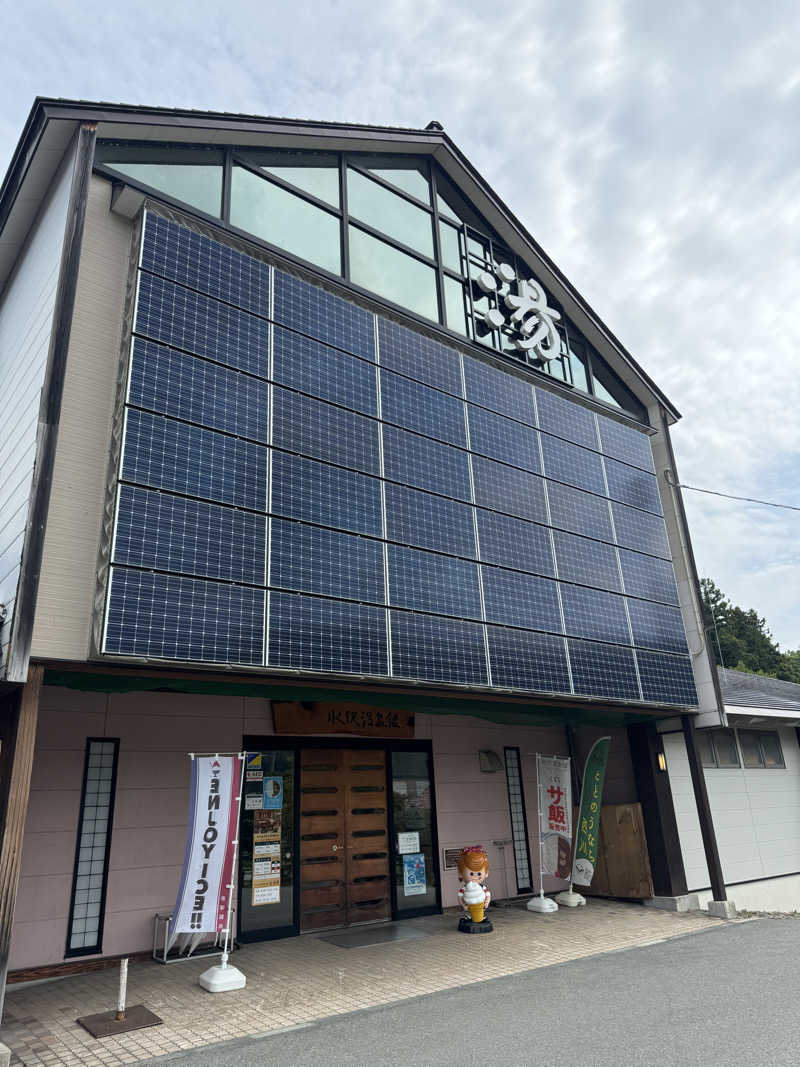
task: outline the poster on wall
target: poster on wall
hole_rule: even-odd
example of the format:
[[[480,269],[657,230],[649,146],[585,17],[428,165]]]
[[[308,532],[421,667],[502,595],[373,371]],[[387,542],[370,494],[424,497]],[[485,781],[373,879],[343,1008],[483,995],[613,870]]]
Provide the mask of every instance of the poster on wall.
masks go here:
[[[253,854],[252,905],[256,906],[280,902],[281,843],[282,811],[260,809],[253,812]]]
[[[227,756],[197,757],[192,758],[188,835],[181,881],[170,927],[170,936],[180,933],[222,932],[226,928],[229,898],[233,881],[233,861],[238,820],[242,762],[241,757]]]
[[[283,805],[283,777],[268,777],[263,779],[263,809],[268,810],[281,810]]]
[[[409,896],[425,894],[427,890],[425,864],[425,858],[423,853],[402,855],[404,895]]]
[[[572,810],[570,768],[570,760],[538,755],[540,840],[540,872],[565,880],[570,878],[572,858]]]

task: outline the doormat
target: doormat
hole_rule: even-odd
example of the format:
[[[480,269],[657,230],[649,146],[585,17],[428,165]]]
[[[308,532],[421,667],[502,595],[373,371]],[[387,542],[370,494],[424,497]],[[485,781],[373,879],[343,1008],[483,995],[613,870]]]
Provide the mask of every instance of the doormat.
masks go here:
[[[344,949],[362,948],[390,942],[414,939],[430,936],[427,932],[402,925],[383,925],[346,931],[319,937],[318,940],[323,941]]]

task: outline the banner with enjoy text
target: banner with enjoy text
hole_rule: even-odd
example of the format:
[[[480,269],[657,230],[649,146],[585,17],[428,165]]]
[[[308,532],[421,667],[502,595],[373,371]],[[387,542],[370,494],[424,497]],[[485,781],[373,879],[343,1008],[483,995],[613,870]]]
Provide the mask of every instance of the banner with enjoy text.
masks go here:
[[[226,929],[230,897],[234,880],[233,868],[238,821],[242,760],[236,756],[197,756],[192,759],[188,834],[181,880],[170,929],[171,937],[184,932],[195,934],[221,932]]]
[[[575,853],[572,875],[572,883],[581,886],[590,886],[593,877],[598,857],[601,803],[610,742],[610,737],[604,737],[595,742],[587,758],[584,771],[578,820]]]

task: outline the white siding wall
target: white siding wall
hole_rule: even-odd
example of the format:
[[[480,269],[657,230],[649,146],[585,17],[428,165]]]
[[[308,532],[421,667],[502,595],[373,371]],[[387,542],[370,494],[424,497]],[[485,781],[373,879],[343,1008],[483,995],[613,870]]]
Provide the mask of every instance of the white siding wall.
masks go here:
[[[800,872],[800,751],[794,729],[779,729],[786,769],[705,768],[706,782],[726,886]],[[683,735],[668,734],[663,737],[689,891],[708,887],[709,879]],[[736,892],[729,895],[736,901]]]
[[[66,154],[32,230],[15,271],[0,301],[0,604],[6,607],[7,621],[0,631],[0,664],[5,662],[9,641],[13,608],[15,603],[34,467],[40,399],[49,348],[73,166],[74,152]]]

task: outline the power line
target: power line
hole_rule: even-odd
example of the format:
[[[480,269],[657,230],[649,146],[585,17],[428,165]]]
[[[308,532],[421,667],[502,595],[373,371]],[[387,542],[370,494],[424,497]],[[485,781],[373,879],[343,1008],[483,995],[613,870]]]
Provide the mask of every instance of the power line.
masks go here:
[[[772,507],[796,511],[800,511],[800,506],[777,503],[758,499],[743,497],[712,490],[692,486],[682,483],[674,483],[680,488],[718,496],[739,501],[754,503]]]

